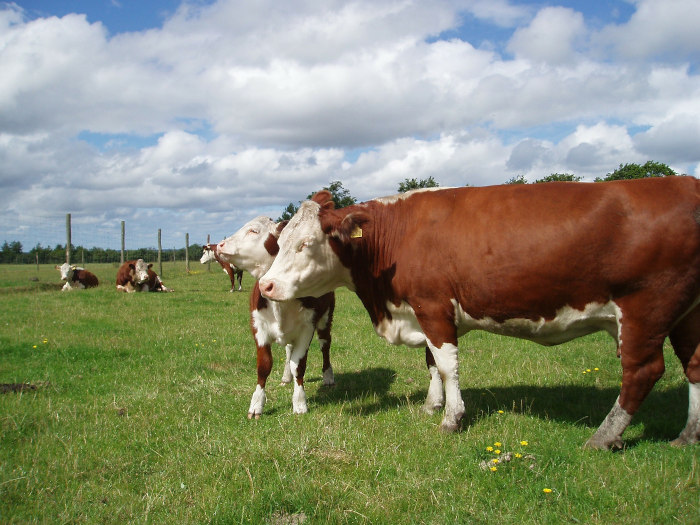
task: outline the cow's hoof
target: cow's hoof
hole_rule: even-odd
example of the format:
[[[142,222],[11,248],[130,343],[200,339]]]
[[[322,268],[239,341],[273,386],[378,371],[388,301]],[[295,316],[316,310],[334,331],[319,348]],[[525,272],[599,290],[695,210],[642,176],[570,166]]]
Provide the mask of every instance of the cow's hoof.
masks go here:
[[[699,437],[688,437],[681,434],[679,437],[670,442],[670,445],[674,447],[683,447],[683,446],[695,444],[699,442]]]
[[[422,406],[422,411],[427,414],[429,415],[433,415],[437,412],[441,410],[443,407],[443,405],[438,403],[436,404],[431,404],[427,403]]]
[[[249,414],[248,412],[248,418],[249,420],[256,419],[256,420],[260,419],[261,414],[258,414],[250,412]]]
[[[453,433],[458,431],[460,426],[459,423],[452,422],[446,423],[447,422],[442,422],[440,426],[440,430],[443,432],[448,433]]]
[[[624,449],[624,445],[621,439],[617,438],[612,440],[605,440],[598,438],[594,435],[591,439],[588,440],[584,446],[584,449],[603,450],[610,450],[612,451]]]

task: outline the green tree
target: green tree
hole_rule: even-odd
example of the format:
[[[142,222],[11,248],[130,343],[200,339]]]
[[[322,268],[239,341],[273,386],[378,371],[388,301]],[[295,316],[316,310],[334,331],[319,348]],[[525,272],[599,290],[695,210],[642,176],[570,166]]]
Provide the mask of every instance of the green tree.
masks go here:
[[[537,179],[534,183],[553,182],[561,181],[568,182],[579,182],[582,178],[573,174],[561,173],[554,173],[541,179]]]
[[[527,184],[527,180],[525,179],[524,175],[519,175],[513,177],[504,183],[507,184]]]
[[[600,182],[616,180],[633,179],[668,176],[673,176],[677,173],[665,164],[651,160],[642,165],[631,163],[623,165],[621,163],[618,168],[611,173],[609,173],[603,178],[596,178],[594,182]]]
[[[328,190],[332,195],[332,199],[337,209],[345,207],[356,203],[357,199],[351,196],[349,190],[345,188],[341,181],[334,181],[322,189]],[[290,202],[281,215],[277,220],[277,222],[291,219],[298,209],[300,207]],[[305,200],[309,200],[315,192],[307,195]],[[301,204],[302,200],[298,202]]]
[[[403,193],[415,189],[426,188],[439,187],[439,184],[434,180],[432,176],[430,176],[426,179],[422,179],[418,180],[414,178],[409,179],[407,178],[402,182],[399,183],[398,190],[399,193]]]

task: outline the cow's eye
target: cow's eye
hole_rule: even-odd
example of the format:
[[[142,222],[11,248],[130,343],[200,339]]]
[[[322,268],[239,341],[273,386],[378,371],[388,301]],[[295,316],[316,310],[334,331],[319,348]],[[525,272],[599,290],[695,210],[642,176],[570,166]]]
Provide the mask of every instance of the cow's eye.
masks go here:
[[[258,230],[254,229],[249,229],[247,233],[248,234],[253,234],[257,235],[259,233]]]
[[[309,241],[303,241],[299,246],[297,251],[300,252],[309,246]]]

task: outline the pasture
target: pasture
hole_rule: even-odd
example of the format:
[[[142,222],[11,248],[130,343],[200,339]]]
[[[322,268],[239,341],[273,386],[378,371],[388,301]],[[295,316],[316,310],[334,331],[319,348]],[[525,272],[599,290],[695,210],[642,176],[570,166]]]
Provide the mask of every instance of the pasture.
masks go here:
[[[338,290],[331,354],[337,386],[321,387],[321,357],[315,340],[310,349],[306,378],[309,414],[294,417],[291,412],[291,386],[279,386],[285,352],[274,347],[275,363],[267,387],[268,400],[262,419],[249,421],[245,415],[256,383],[255,354],[248,323],[248,296],[254,280],[244,275],[244,292],[229,293],[229,278],[214,264],[209,272],[195,260],[189,276],[181,263],[164,263],[164,281],[174,294],[123,294],[114,290],[115,264],[87,266],[101,281],[99,288],[61,293],[58,272],[51,266],[0,266],[0,384],[32,386],[0,392],[0,523],[268,523],[276,525],[310,523],[457,523],[496,524],[547,523],[687,524],[700,522],[700,445],[676,449],[667,444],[683,429],[687,412],[687,387],[679,363],[667,346],[665,372],[624,435],[626,449],[616,453],[586,450],[582,448],[609,410],[619,392],[620,366],[612,340],[602,333],[550,348],[475,331],[460,340],[460,382],[467,409],[462,433],[447,435],[437,430],[443,414],[426,415],[420,410],[429,386],[423,350],[391,346],[375,335],[368,317],[354,293]]]

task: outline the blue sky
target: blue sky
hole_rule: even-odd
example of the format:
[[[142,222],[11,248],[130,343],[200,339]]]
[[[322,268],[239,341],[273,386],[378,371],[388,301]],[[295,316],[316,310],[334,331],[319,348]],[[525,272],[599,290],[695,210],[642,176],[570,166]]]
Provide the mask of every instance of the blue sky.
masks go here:
[[[221,239],[259,213],[276,218],[287,205],[338,179],[359,201],[394,193],[403,179],[432,177],[443,186],[499,184],[521,174],[531,181],[553,173],[574,173],[589,181],[627,162],[661,161],[680,172],[700,176],[700,35],[695,26],[700,7],[696,0],[562,1],[457,0],[409,1],[404,0],[306,1],[178,0],[0,1],[0,205],[0,242],[18,240],[26,247],[62,243],[63,216],[72,213],[74,229],[97,245],[113,243],[108,232],[126,220],[134,243],[142,243],[161,227],[168,246],[182,246],[185,232],[197,243],[208,235]],[[37,221],[59,224],[55,231],[27,227]]]

